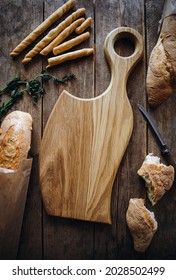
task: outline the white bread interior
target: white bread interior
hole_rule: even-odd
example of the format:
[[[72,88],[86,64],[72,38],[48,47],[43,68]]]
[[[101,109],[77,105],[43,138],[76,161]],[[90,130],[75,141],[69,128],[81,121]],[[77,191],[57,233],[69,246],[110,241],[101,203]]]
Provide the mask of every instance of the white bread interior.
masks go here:
[[[160,163],[160,158],[152,154],[148,154],[150,155],[147,155],[142,165],[138,171],[138,175],[142,177],[145,181],[145,184],[147,188],[147,194],[149,199],[153,206],[154,205],[162,198],[166,191],[170,189],[173,183],[174,179],[174,170],[173,166],[167,166],[164,164]]]

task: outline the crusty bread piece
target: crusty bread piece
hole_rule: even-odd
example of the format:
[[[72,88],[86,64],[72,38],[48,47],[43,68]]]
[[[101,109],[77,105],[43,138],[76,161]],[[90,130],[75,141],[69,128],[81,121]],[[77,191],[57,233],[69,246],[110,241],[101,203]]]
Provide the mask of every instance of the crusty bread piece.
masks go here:
[[[126,218],[127,224],[132,235],[134,244],[134,248],[137,252],[141,252],[141,253],[145,252],[149,245],[157,229],[157,221],[155,220],[154,213],[149,211],[145,206],[144,203],[144,199],[136,198],[131,198],[129,202],[129,205],[126,214]]]
[[[28,152],[30,148],[31,138],[32,122],[32,118],[30,114],[23,112],[19,111],[15,111],[7,115],[2,124],[0,130],[0,168],[5,168],[14,170],[18,169],[20,164],[23,160],[27,158]]]
[[[176,52],[175,48],[176,40],[176,16],[175,14],[164,18],[160,34],[157,43],[153,49],[150,56],[147,74],[146,84],[147,88],[148,100],[151,106],[157,106],[161,104],[171,96],[176,90]]]
[[[164,164],[160,163],[160,158],[155,156],[152,155],[154,154],[150,154],[148,155],[147,155],[145,160],[140,168],[137,173],[140,176],[145,180],[146,184],[148,197],[153,206],[154,205],[161,199],[161,198],[165,193],[166,191],[170,189],[173,183],[174,179],[174,170],[173,166],[167,166]]]

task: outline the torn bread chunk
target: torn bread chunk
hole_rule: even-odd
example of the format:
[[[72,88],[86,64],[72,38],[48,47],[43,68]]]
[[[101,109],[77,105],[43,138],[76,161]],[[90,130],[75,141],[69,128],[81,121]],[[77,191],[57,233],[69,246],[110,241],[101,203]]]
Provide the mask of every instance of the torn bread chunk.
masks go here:
[[[174,170],[173,166],[167,166],[164,164],[160,163],[160,158],[152,154],[148,154],[150,155],[147,155],[142,165],[138,171],[138,175],[142,177],[145,181],[145,184],[147,188],[147,194],[149,199],[153,206],[154,205],[162,198],[166,191],[170,189],[173,183],[174,179]]]
[[[130,231],[133,238],[134,248],[136,251],[141,253],[145,252],[148,247],[149,246],[154,235],[157,230],[158,226],[153,212],[151,212],[145,207],[144,203],[144,199],[138,198],[131,198],[129,202],[129,205],[126,214],[126,220]]]

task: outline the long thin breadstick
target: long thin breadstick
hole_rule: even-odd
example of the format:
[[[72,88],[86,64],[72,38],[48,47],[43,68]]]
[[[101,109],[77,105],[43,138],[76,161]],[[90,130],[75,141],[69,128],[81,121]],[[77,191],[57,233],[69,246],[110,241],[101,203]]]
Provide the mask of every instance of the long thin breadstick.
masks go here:
[[[90,33],[89,32],[85,32],[87,33],[84,33],[62,44],[61,44],[53,49],[54,56],[55,55],[57,55],[62,53],[68,50],[84,41],[90,37]]]
[[[75,21],[60,33],[50,44],[43,49],[40,53],[41,54],[45,56],[49,54],[53,49],[53,48],[57,46],[65,40],[70,34],[74,32],[74,31],[79,25],[83,23],[85,19],[84,18],[80,18]]]
[[[80,34],[84,32],[92,23],[92,18],[90,17],[86,19],[80,26],[76,28],[75,32],[76,34]]]
[[[72,60],[83,57],[83,56],[87,56],[91,55],[94,51],[93,48],[84,48],[86,49],[82,49],[77,51],[67,53],[59,56],[53,57],[48,59],[48,64],[46,68],[50,68],[51,67],[62,63],[67,61]]]
[[[36,55],[45,47],[54,39],[58,36],[59,32],[60,33],[68,26],[78,18],[83,15],[85,14],[85,8],[80,8],[69,16],[63,21],[55,28],[50,31],[38,44],[36,44],[32,50],[28,52],[22,61],[23,64],[25,64],[31,61],[34,56]]]
[[[28,46],[41,34],[57,20],[64,14],[74,5],[76,0],[69,0],[68,2],[63,5],[59,8],[53,13],[43,22],[33,31],[9,54],[14,57],[18,55]]]

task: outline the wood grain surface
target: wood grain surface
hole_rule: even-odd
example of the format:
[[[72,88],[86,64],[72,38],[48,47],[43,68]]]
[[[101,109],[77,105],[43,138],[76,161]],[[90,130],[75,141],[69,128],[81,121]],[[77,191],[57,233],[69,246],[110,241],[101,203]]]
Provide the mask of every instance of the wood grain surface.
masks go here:
[[[133,68],[143,55],[143,40],[141,35],[132,28],[124,27],[113,29],[107,36],[104,44],[104,48],[111,70],[111,81],[106,91],[99,96],[91,99],[84,99],[78,98],[65,91],[62,92],[51,113],[44,131],[40,152],[40,182],[42,195],[47,212],[50,215],[66,217],[107,223],[111,223],[111,215],[110,211],[112,187],[116,173],[131,137],[133,126],[133,112],[126,93],[126,85],[129,74]],[[115,42],[122,38],[129,38],[135,45],[134,53],[128,57],[119,56],[115,51],[114,46]]]
[[[137,107],[137,102],[147,107],[176,159],[176,151],[175,146],[176,140],[175,125],[176,121],[175,106],[175,95],[157,109],[153,110],[148,106],[145,88],[145,80],[149,55],[157,40],[158,22],[161,16],[164,0],[142,0],[134,1],[98,0],[92,1],[78,0],[75,5],[58,23],[78,8],[86,7],[86,17],[93,17],[93,23],[88,30],[91,34],[90,38],[73,49],[95,47],[95,53],[93,57],[82,58],[76,61],[71,61],[47,70],[58,78],[70,73],[76,74],[76,79],[66,84],[56,86],[51,81],[45,86],[46,92],[44,98],[39,100],[38,106],[33,106],[27,95],[13,108],[26,111],[32,114],[33,120],[33,129],[31,155],[34,159],[33,164],[18,251],[17,259],[176,259],[176,249],[174,245],[176,241],[176,227],[175,223],[176,217],[176,192],[174,186],[156,206],[152,207],[146,197],[146,191],[143,180],[138,177],[137,172],[148,152],[153,152],[164,160],[161,155],[155,139],[144,121]],[[127,26],[135,29],[143,36],[145,47],[144,57],[138,64],[130,75],[127,84],[127,91],[134,118],[133,132],[128,146],[121,162],[113,185],[111,201],[111,224],[82,221],[65,218],[49,216],[44,208],[40,191],[39,176],[39,150],[44,129],[51,112],[62,91],[66,90],[76,97],[87,98],[98,96],[108,88],[111,74],[109,67],[104,55],[103,43],[108,33],[119,26]],[[9,54],[17,45],[21,41],[45,19],[59,7],[64,4],[66,0],[39,0],[35,1],[19,0],[0,0],[0,73],[1,77],[0,84],[1,88],[14,77],[21,75],[26,79],[30,79],[45,69],[48,60],[38,55],[29,64],[24,67],[21,61],[32,46],[23,51],[17,58],[12,59]],[[132,239],[126,224],[125,216],[130,197],[146,198],[147,207],[154,212],[158,223],[158,229],[150,246],[145,254],[139,254],[134,251]],[[123,40],[114,47],[120,55],[128,55],[134,49],[128,41]],[[43,34],[35,41],[39,42]]]

